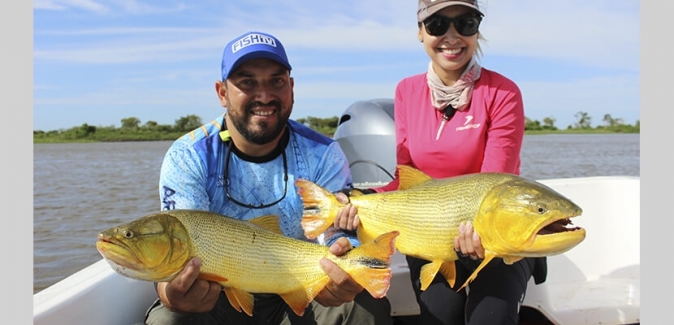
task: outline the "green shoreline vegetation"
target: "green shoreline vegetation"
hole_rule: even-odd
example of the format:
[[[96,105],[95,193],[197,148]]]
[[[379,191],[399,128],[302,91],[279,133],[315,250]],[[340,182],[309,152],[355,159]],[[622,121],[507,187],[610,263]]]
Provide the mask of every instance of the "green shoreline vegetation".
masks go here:
[[[186,133],[203,125],[201,118],[195,115],[189,115],[177,119],[174,125],[161,125],[154,121],[149,121],[142,125],[138,118],[130,117],[122,119],[120,128],[113,126],[92,126],[85,123],[80,126],[66,129],[47,131],[33,130],[33,143],[62,143],[85,142],[113,142],[136,141],[173,141]],[[525,129],[525,134],[577,134],[600,133],[640,133],[640,120],[634,125],[624,124],[621,118],[614,118],[607,114],[603,118],[603,124],[595,127],[591,127],[591,118],[586,112],[578,112],[575,116],[577,120],[574,125],[570,125],[565,129],[558,129],[554,124],[555,118],[544,118],[542,122],[526,118]],[[306,118],[299,118],[298,121],[323,134],[332,137],[338,125],[338,117],[320,118],[310,116]]]

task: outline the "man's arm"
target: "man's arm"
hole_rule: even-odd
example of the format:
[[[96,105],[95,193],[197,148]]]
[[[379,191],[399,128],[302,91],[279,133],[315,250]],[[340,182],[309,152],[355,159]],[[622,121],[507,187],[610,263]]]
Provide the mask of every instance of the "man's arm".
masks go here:
[[[206,189],[206,169],[196,152],[186,142],[178,141],[171,146],[167,152],[162,163],[160,174],[159,186],[161,205],[161,210],[188,209],[205,210],[209,210],[209,198]]]
[[[161,169],[159,182],[161,206],[162,210],[188,209],[209,210],[208,195],[206,189],[205,169],[194,151],[182,142],[176,142],[171,146],[164,158]],[[171,311],[180,312],[206,312],[211,310],[215,305],[223,288],[217,283],[197,279],[201,264],[198,258],[191,259],[183,270],[170,282],[160,282],[156,284],[157,294],[163,305]]]

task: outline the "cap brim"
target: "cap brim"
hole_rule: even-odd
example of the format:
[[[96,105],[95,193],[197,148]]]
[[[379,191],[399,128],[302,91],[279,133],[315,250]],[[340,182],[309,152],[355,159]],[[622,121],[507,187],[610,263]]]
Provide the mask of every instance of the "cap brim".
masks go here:
[[[484,16],[483,12],[475,5],[470,4],[463,1],[449,1],[445,2],[441,2],[427,7],[426,10],[420,10],[418,13],[418,22],[422,22],[432,15],[445,8],[452,6],[462,6],[470,8],[478,12],[482,16]]]
[[[256,51],[244,55],[237,59],[229,70],[226,76],[224,76],[223,80],[229,78],[233,71],[234,71],[242,64],[250,60],[254,59],[263,58],[272,60],[277,62],[289,70],[292,70],[291,65],[280,56],[275,53],[267,51]]]

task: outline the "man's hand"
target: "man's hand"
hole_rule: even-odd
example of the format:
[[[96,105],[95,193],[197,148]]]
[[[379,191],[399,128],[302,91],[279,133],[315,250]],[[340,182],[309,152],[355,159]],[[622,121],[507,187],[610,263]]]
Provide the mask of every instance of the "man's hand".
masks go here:
[[[313,299],[325,307],[334,306],[339,306],[343,303],[353,301],[357,295],[363,290],[362,286],[353,280],[351,276],[330,260],[323,258],[320,262],[322,268],[331,279],[321,292]],[[341,256],[352,248],[348,239],[344,237],[340,237],[334,244],[329,247],[329,252],[337,256]]]
[[[169,282],[159,282],[157,288],[158,296],[166,308],[175,312],[188,312],[192,313],[207,312],[213,309],[219,297],[222,288],[220,284],[203,280],[197,279],[200,270],[201,262],[198,258],[193,258],[175,278]]]
[[[475,233],[472,225],[469,221],[465,223],[462,223],[459,227],[459,235],[454,239],[455,250],[461,252],[464,256],[469,255],[473,260],[482,259],[484,258],[484,248],[481,243],[481,240],[477,233]]]
[[[343,229],[351,231],[356,229],[360,225],[360,221],[357,215],[357,208],[349,203],[349,199],[347,195],[341,192],[336,194],[336,197],[339,202],[347,205],[339,210],[334,222],[334,227],[338,229]]]

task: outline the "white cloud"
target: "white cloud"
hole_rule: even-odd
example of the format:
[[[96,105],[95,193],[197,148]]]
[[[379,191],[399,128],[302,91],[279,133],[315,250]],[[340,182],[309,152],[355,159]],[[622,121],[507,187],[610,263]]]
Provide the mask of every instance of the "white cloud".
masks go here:
[[[36,10],[56,10],[79,9],[100,14],[105,14],[115,11],[113,7],[119,8],[119,12],[138,15],[153,14],[163,14],[177,12],[181,11],[187,8],[186,4],[178,3],[172,6],[163,6],[163,7],[151,5],[134,0],[108,0],[106,6],[105,1],[79,0],[34,0],[33,7]]]
[[[69,30],[36,30],[35,34],[44,37],[53,35],[62,37],[63,42],[55,42],[51,45],[47,42],[36,44],[35,59],[40,60],[60,61],[76,63],[117,63],[142,62],[168,59],[178,61],[200,57],[204,49],[222,49],[228,40],[246,31],[223,32],[221,28],[206,29],[202,28],[189,29],[185,28],[163,27],[144,28],[140,27],[120,27],[116,28],[105,28]],[[406,52],[419,51],[414,29],[385,26],[371,21],[343,25],[324,25],[311,30],[287,28],[275,29],[274,34],[282,41],[288,52],[296,51],[329,50],[342,53],[353,53],[375,51],[401,51]],[[78,38],[76,36],[108,36],[108,38],[95,40]]]
[[[85,44],[81,47],[66,49],[34,50],[34,56],[35,62],[57,61],[90,65],[91,64],[112,64],[146,62],[173,62],[191,60],[199,58],[212,58],[210,51],[220,50],[221,37],[204,37],[195,39],[186,38],[175,41],[154,42],[138,38],[131,40],[116,40],[105,42],[100,41],[96,44]]]
[[[328,2],[319,6],[309,0],[223,2],[219,8],[202,2],[162,2],[160,7],[133,0],[34,0],[35,14],[34,45],[36,112],[42,112],[41,108],[75,105],[131,104],[184,106],[186,111],[196,107],[217,108],[212,88],[223,47],[230,39],[248,30],[268,31],[280,38],[292,59],[296,81],[296,117],[339,115],[352,102],[361,99],[391,97],[401,72],[415,70],[418,63],[427,60],[416,38],[416,1],[352,0]],[[554,71],[529,73],[526,81],[515,80],[523,91],[527,116],[536,119],[553,116],[561,123],[582,109],[596,115],[595,122],[612,109],[638,116],[639,80],[635,80],[639,70],[639,2],[635,0],[546,0],[481,0],[486,16],[481,29],[488,41],[483,47],[486,55],[496,59],[506,56],[516,60],[545,59],[573,70],[573,80],[559,80]],[[99,75],[92,77],[88,71],[100,72],[104,69],[113,69],[120,72],[113,81],[112,88],[100,92],[80,93],[77,84],[100,79]],[[78,25],[70,25],[67,19],[56,19],[66,9],[82,9],[86,13],[115,13],[93,21],[85,19]],[[577,76],[582,69],[590,69],[618,77],[595,77],[583,79]],[[142,84],[154,81],[182,90],[146,89]],[[62,69],[80,77],[63,81],[49,69]],[[198,75],[188,76],[183,73],[199,61]],[[62,87],[63,97],[50,97],[52,87]],[[611,114],[631,122],[629,115]],[[52,15],[49,20],[40,21],[45,14]],[[381,59],[373,64],[365,57]],[[204,85],[193,82],[200,79],[206,79]],[[206,66],[213,66],[214,71],[204,71]],[[367,75],[367,80],[352,78]]]
[[[97,2],[89,0],[34,0],[33,5],[35,10],[65,10],[71,8],[81,9],[90,12],[99,13],[105,13],[109,11],[108,7]]]
[[[638,1],[598,1],[557,1],[517,0],[517,6],[511,1],[492,1],[487,4],[486,15],[482,30],[488,41],[484,49],[490,53],[524,57],[542,57],[577,63],[583,65],[623,69],[637,72],[639,68],[639,12],[626,10],[620,7],[638,5]]]
[[[128,13],[140,15],[149,14],[162,14],[182,11],[188,7],[185,4],[179,3],[172,7],[169,6],[165,7],[154,6],[134,0],[112,0],[113,3],[121,7],[123,11]]]
[[[221,27],[189,29],[171,26],[170,19],[165,27],[115,27],[70,31],[71,34],[117,34],[120,38],[113,41],[116,55],[95,55],[95,62],[138,62],[157,59],[165,60],[167,47],[178,51],[172,56],[174,60],[181,60],[180,55],[191,59],[206,47],[221,48],[227,40],[250,29],[273,30],[289,50],[330,50],[349,53],[380,51],[394,51],[398,53],[419,51],[414,23],[410,21],[392,20],[387,12],[382,13],[369,9],[373,13],[371,17],[360,19],[349,17],[346,12],[330,12],[300,15],[296,19],[284,20],[283,26],[273,27],[275,19],[264,19],[272,14],[262,7],[255,13],[261,16],[251,20],[246,20],[253,17],[230,15]],[[486,17],[481,30],[488,40],[482,48],[491,55],[504,55],[518,57],[535,57],[551,59],[583,65],[638,71],[639,49],[639,19],[638,12],[609,11],[604,7],[577,1],[568,2],[568,6],[562,6],[562,1],[546,1],[544,6],[532,0],[520,0],[517,6],[508,5],[509,1],[493,1],[485,5]],[[58,49],[47,49],[44,44],[37,45],[36,58],[90,63],[93,57],[90,53],[104,54],[110,50],[108,44],[94,45],[86,43],[86,39],[63,39],[67,43],[72,42],[70,49],[61,54]],[[173,39],[173,43],[166,43],[165,37],[143,38],[141,47],[137,44],[141,34],[169,34]],[[120,1],[131,11],[151,8],[134,1]],[[35,34],[64,34],[68,31],[47,31],[36,29]],[[392,12],[399,12],[402,5],[391,4]],[[83,61],[69,59],[81,57],[91,58]],[[41,51],[49,51],[49,56],[43,56]],[[88,1],[77,1],[83,3],[93,3]]]
[[[55,1],[47,0],[34,0],[33,5],[34,10],[62,10],[66,9],[66,6],[53,2]]]
[[[38,30],[34,32],[35,35],[44,36],[60,36],[64,37],[87,36],[123,36],[125,37],[143,35],[156,35],[154,36],[170,34],[175,35],[186,34],[189,36],[197,34],[212,33],[214,29],[201,28],[167,27],[111,27],[107,28],[73,29],[60,29]]]

